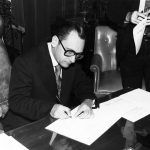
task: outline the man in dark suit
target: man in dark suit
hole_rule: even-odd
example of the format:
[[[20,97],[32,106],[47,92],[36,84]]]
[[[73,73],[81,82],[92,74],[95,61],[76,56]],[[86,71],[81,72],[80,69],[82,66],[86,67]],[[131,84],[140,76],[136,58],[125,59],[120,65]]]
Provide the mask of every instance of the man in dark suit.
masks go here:
[[[149,28],[150,22],[150,18],[148,14],[148,10],[150,7],[150,1],[146,0],[144,12],[138,12],[139,8],[140,0],[109,0],[108,9],[108,16],[111,21],[116,23],[118,27],[117,44],[116,42],[117,50],[117,57],[118,65],[120,68],[122,80],[122,83],[124,88],[128,87],[137,88],[141,88],[143,79],[145,80],[146,90],[150,92],[150,39],[150,26]],[[142,42],[139,52],[136,55],[135,42],[134,44],[133,32],[133,28],[147,16],[148,16],[147,23],[147,24]]]
[[[86,118],[90,117],[92,113],[92,107],[94,95],[93,92],[93,86],[91,82],[82,70],[79,64],[74,61],[81,59],[83,55],[83,51],[85,42],[85,36],[84,31],[82,26],[74,22],[64,21],[66,20],[61,20],[61,22],[57,22],[53,25],[51,42],[43,43],[39,46],[24,54],[18,57],[13,64],[10,83],[9,100],[9,111],[3,122],[4,127],[5,131],[27,124],[40,119],[44,117],[49,115],[54,118],[69,118],[71,115],[71,107],[73,107],[73,98],[80,103],[79,107],[74,117]],[[55,67],[59,65],[60,70],[61,86],[61,90],[57,88],[55,73],[56,69]]]
[[[117,41],[116,45],[117,51],[117,62],[121,72],[122,82],[124,88],[130,87],[135,88],[142,88],[142,81],[144,78],[145,82],[146,90],[150,92],[150,26],[149,28],[150,22],[149,10],[150,8],[150,1],[148,0],[145,1],[145,7],[144,12],[139,12],[139,10],[140,0],[109,0],[108,7],[108,12],[107,12],[109,20],[110,20],[117,25],[118,29]],[[145,18],[146,16],[147,18],[147,24],[141,46],[139,51],[137,55],[136,52],[134,40],[133,35],[133,28]],[[126,137],[127,146],[135,146],[136,142],[135,144],[134,141],[136,139],[131,140],[135,133],[134,130],[134,125],[135,124],[131,123],[128,128],[128,125],[125,125],[125,127],[123,133],[124,133],[124,137]],[[142,137],[137,135],[137,141],[143,144],[143,145],[148,146],[149,138],[149,134],[143,138]],[[126,124],[128,124],[128,120]]]

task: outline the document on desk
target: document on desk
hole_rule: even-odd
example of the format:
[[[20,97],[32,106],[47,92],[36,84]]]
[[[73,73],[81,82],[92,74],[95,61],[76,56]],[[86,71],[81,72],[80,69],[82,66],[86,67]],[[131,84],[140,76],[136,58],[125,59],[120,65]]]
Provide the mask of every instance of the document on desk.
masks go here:
[[[122,117],[131,121],[134,122],[144,117],[149,114],[150,114],[150,108],[149,110],[150,102],[150,93],[141,89],[136,89],[124,94],[120,96],[107,101],[100,104],[100,108],[92,110],[94,111],[94,115],[92,118],[88,119],[81,119],[72,117],[72,118],[62,120],[60,119],[56,121],[45,128],[47,129],[62,135],[78,141],[85,144],[90,145],[96,140],[103,134],[114,124]],[[74,110],[71,112],[73,113],[76,111]]]
[[[120,116],[115,114],[110,111],[105,110],[105,107],[104,109],[100,108],[102,109],[94,109],[94,116],[89,119],[81,119],[73,117],[68,119],[66,119],[60,120],[62,119],[57,120],[45,128],[47,129],[55,132],[59,134],[75,140],[85,144],[88,145],[90,145],[104,133],[117,121],[121,118]]]
[[[132,122],[135,122],[146,116],[150,114],[150,108],[149,110],[150,102],[150,92],[145,91],[145,90],[140,89],[136,89],[121,95],[118,97],[110,100],[101,104],[100,105],[104,107],[107,107],[108,110],[110,106],[114,108],[114,112],[117,111],[121,116],[122,117]]]
[[[6,135],[5,133],[1,133],[0,136],[0,149],[3,150],[28,150],[28,149],[16,140],[11,136]]]
[[[150,104],[150,92],[145,91],[145,90],[140,89],[136,89],[120,96],[124,101],[130,101],[130,103],[134,104],[134,108],[130,109],[125,113],[121,116],[124,118],[133,122],[135,122],[144,117],[150,114],[150,108],[149,110]]]

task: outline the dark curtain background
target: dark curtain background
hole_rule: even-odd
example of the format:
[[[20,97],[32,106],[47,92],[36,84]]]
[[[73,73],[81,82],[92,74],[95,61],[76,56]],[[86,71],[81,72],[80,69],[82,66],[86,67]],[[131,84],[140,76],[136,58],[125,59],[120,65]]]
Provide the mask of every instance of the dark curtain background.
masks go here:
[[[51,23],[55,20],[56,16],[75,17],[77,14],[77,0],[11,0],[12,4],[12,11],[14,16],[15,16],[15,23],[25,28],[25,34],[23,37],[23,50],[27,50],[32,47],[36,45],[41,41],[45,39],[50,35],[50,27]]]

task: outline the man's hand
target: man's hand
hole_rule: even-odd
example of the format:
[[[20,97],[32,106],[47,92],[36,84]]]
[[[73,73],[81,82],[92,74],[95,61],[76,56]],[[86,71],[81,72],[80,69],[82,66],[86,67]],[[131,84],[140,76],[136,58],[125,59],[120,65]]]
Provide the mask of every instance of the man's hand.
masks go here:
[[[92,107],[93,103],[92,100],[88,99],[86,99],[78,108],[77,112],[75,113],[75,117],[78,117],[82,119],[89,118],[93,115],[93,112]]]
[[[50,114],[53,118],[57,118],[58,120],[58,118],[61,119],[65,119],[71,117],[71,110],[67,107],[64,106],[60,104],[55,104],[52,109],[50,113]]]
[[[148,16],[147,19],[146,25],[150,25],[150,16]]]
[[[126,17],[126,21],[129,22],[134,23],[132,24],[137,24],[141,22],[141,21],[147,17],[147,15],[143,13],[141,13],[137,11],[132,11],[134,12],[129,12]]]

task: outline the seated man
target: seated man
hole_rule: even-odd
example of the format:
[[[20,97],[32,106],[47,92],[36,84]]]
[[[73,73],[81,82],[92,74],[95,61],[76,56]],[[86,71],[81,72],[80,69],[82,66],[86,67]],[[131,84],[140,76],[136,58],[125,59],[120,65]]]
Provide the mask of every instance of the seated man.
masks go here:
[[[51,42],[46,43],[46,42],[40,44],[39,46],[20,56],[16,59],[13,65],[12,70],[10,82],[9,101],[9,105],[10,109],[6,117],[2,120],[5,131],[16,128],[40,119],[49,115],[54,118],[66,118],[70,117],[71,113],[71,107],[74,103],[72,98],[76,98],[75,100],[80,102],[81,104],[78,109],[75,116],[82,118],[88,118],[92,113],[92,105],[94,96],[93,91],[93,86],[91,82],[82,70],[79,64],[75,62],[83,57],[83,52],[85,41],[85,36],[84,31],[82,26],[74,22],[62,20],[61,22],[57,21],[53,25]],[[57,70],[57,65],[60,70],[60,74],[55,77],[55,73]]]

